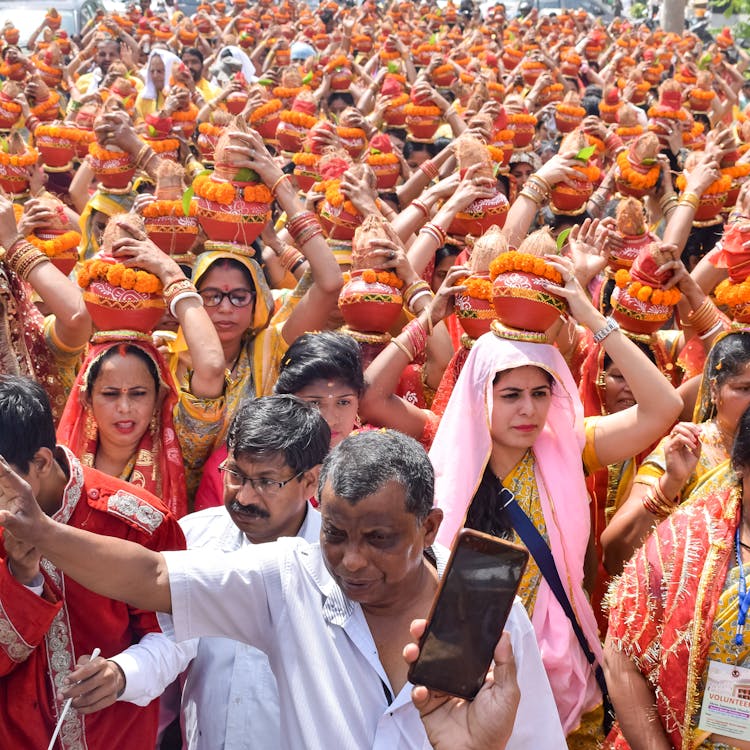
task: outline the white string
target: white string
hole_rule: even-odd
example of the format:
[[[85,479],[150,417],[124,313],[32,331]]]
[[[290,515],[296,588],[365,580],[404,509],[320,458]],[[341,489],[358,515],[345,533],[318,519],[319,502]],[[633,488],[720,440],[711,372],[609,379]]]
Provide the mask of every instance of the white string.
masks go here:
[[[73,698],[69,698],[65,703],[59,718],[52,737],[48,746],[47,750],[53,750],[54,745],[61,729],[64,719],[72,704]],[[91,655],[90,661],[92,661],[99,656],[101,652],[99,648],[95,648]]]

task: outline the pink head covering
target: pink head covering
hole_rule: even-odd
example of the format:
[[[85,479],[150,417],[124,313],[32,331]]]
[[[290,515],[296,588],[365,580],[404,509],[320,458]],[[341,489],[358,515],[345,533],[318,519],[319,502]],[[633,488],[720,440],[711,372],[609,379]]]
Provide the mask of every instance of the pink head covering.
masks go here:
[[[493,450],[490,432],[493,383],[496,373],[528,365],[540,367],[551,374],[555,381],[552,400],[545,427],[534,444],[535,475],[551,549],[558,571],[594,654],[601,660],[602,653],[594,614],[582,587],[584,562],[590,531],[590,517],[582,464],[582,452],[584,445],[583,411],[576,385],[561,354],[554,347],[544,344],[509,341],[488,333],[479,338],[472,348],[449,401],[429,453],[436,473],[436,503],[445,513],[437,540],[449,547],[462,524]],[[546,582],[541,581],[532,619],[543,660],[566,734],[576,729],[583,714],[597,706],[602,701],[594,677],[566,616]]]

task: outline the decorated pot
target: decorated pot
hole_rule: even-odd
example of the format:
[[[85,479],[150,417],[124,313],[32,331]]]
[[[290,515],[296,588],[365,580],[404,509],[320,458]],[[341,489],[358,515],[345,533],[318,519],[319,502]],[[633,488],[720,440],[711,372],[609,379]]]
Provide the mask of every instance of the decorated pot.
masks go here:
[[[710,221],[718,217],[724,206],[728,197],[728,192],[721,192],[719,193],[703,194],[700,198],[699,204],[695,214],[694,220],[699,222]]]
[[[91,144],[89,151],[91,168],[104,189],[122,190],[128,187],[136,171],[131,155],[125,152],[112,151],[96,148],[97,144]]]
[[[456,293],[455,298],[455,315],[466,334],[472,339],[476,339],[485,333],[489,332],[491,323],[497,316],[492,300],[469,295],[468,290],[464,293]],[[492,285],[487,274],[476,274],[465,280],[463,284],[469,284],[475,280],[488,287],[490,297],[492,297]]]
[[[38,128],[35,134],[35,144],[41,155],[45,166],[56,168],[68,166],[77,153],[76,143],[74,141],[38,132],[42,128]]]
[[[403,103],[389,106],[383,113],[383,122],[388,127],[397,128],[404,127],[406,120],[406,114],[404,106],[408,102],[409,98],[408,95],[403,95]]]
[[[248,100],[248,94],[245,92],[233,92],[227,96],[225,103],[228,111],[233,115],[239,115],[243,110]]]
[[[428,141],[432,139],[440,126],[441,121],[441,117],[437,116],[407,115],[405,119],[406,126],[412,137],[421,141]]]
[[[738,323],[746,324],[750,323],[750,302],[730,307],[733,320]]]
[[[523,149],[531,143],[535,135],[535,122],[531,121],[525,121],[514,120],[512,116],[508,124],[508,129],[513,131],[514,135],[513,140],[514,147],[518,149]]]
[[[390,155],[382,154],[368,157],[367,162],[375,175],[376,179],[376,189],[379,191],[387,191],[392,189],[398,181],[401,171],[401,165],[397,158],[395,162],[380,157],[392,156]]]
[[[552,210],[557,213],[574,215],[583,211],[587,202],[593,191],[593,186],[591,182],[587,180],[576,180],[572,179],[565,182],[556,184],[551,191],[550,202]]]
[[[619,234],[623,244],[619,248],[615,248],[610,254],[608,263],[611,269],[615,270],[624,269],[629,270],[642,248],[659,239],[648,231],[641,235],[629,235]]]
[[[271,112],[256,119],[251,119],[251,125],[261,136],[266,141],[275,140],[277,131],[280,121],[278,110],[274,112]]]
[[[332,72],[329,79],[330,83],[330,87],[332,91],[347,91],[350,89],[353,78],[352,70],[348,68],[342,68]]]
[[[24,166],[18,166],[10,164],[0,165],[0,187],[6,192],[13,195],[20,195],[25,193],[28,189],[29,182],[28,169]]]
[[[218,134],[203,132],[199,132],[196,141],[196,146],[200,154],[201,160],[204,163],[213,163],[214,159],[214,152],[219,136]]]
[[[493,302],[498,318],[505,326],[516,329],[540,332],[546,331],[566,310],[565,300],[550,293],[543,285],[553,283],[535,274],[519,271],[508,271],[498,275],[493,284]]]
[[[647,335],[656,332],[671,318],[674,308],[666,305],[657,305],[650,301],[644,302],[630,295],[625,288],[616,286],[611,296],[612,315],[623,328],[633,333]]]
[[[508,71],[513,70],[523,58],[523,53],[519,50],[515,49],[508,45],[504,45],[504,50],[501,58],[504,66]]]
[[[280,148],[285,151],[295,153],[301,151],[308,131],[304,124],[300,124],[288,121],[283,115],[277,127],[275,136],[279,143]]]
[[[521,73],[524,83],[528,86],[533,86],[541,75],[545,70],[545,67],[543,63],[534,64],[532,63],[523,63]]]
[[[554,116],[558,131],[565,133],[571,132],[581,124],[582,120],[586,113],[585,108],[560,104],[555,110]]]
[[[293,155],[293,161],[295,165],[293,175],[299,189],[306,193],[321,179],[317,166],[320,160],[320,156],[316,154],[298,153]]]
[[[166,254],[179,256],[187,254],[195,243],[199,230],[199,222],[197,216],[173,216],[168,216],[145,217],[145,228],[149,238]]]
[[[213,241],[235,243],[248,246],[260,235],[270,219],[269,204],[245,201],[240,191],[237,198],[229,204],[224,204],[201,197],[197,199],[198,206],[197,215],[201,225],[209,239]]]
[[[694,88],[689,92],[688,99],[688,104],[691,111],[704,113],[710,110],[713,99],[715,95],[713,91]]]
[[[366,135],[360,128],[337,127],[337,132],[341,145],[354,160],[358,160],[362,155],[367,145]]]
[[[164,315],[165,305],[162,295],[141,293],[133,289],[125,289],[102,280],[92,280],[87,288],[83,290],[83,298],[95,326],[99,330],[117,330],[124,329],[150,333]]]
[[[488,198],[478,199],[457,214],[449,228],[449,234],[461,236],[471,235],[478,238],[490,227],[495,225],[503,228],[509,208],[509,203],[505,195],[496,190],[496,194]]]
[[[400,290],[379,281],[366,281],[362,274],[368,275],[368,271],[359,270],[351,272],[351,278],[343,287],[339,296],[339,307],[346,324],[354,330],[370,333],[385,333],[395,324],[402,310],[403,298]],[[377,273],[369,270],[370,274]]]
[[[434,85],[439,88],[446,88],[451,85],[456,76],[455,70],[451,65],[445,64],[446,65],[438,66],[432,73],[432,80]]]
[[[49,254],[49,259],[52,264],[66,276],[72,272],[79,259],[78,250],[77,246],[56,254]],[[64,234],[66,230],[62,229],[37,228],[34,233],[39,240],[45,241],[52,240]]]
[[[361,224],[363,217],[359,214],[353,214],[342,206],[333,206],[327,199],[320,202],[319,213],[322,225],[328,237],[340,240],[352,240],[357,227]]]
[[[0,130],[10,130],[20,119],[22,112],[21,106],[14,101],[0,94]]]

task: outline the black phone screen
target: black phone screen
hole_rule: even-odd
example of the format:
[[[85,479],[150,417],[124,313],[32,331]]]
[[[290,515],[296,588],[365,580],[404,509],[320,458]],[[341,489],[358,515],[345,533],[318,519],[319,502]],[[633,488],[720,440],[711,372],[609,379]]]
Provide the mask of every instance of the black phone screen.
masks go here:
[[[472,700],[483,684],[497,643],[504,627],[528,558],[528,552],[522,548],[494,537],[464,529],[459,535],[449,565],[444,574],[440,589],[420,645],[420,656],[409,671],[410,682]]]

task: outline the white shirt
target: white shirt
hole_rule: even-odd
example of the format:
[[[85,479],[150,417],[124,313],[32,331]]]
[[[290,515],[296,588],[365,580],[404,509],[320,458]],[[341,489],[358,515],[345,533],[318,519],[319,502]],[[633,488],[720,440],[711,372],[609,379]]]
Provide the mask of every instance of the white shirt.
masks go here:
[[[275,677],[271,671],[267,656],[256,648],[234,640],[212,637],[189,642],[197,645],[197,653],[187,671],[182,693],[182,709],[184,721],[184,739],[189,750],[266,750],[279,747],[280,741],[279,703]],[[234,523],[223,505],[191,514],[179,520],[189,549],[207,549],[230,553],[253,545]],[[312,543],[318,542],[321,524],[319,512],[310,506],[297,536]],[[172,630],[170,617],[170,626],[163,622],[165,633]]]
[[[254,546],[229,554],[200,550],[164,553],[169,572],[175,635],[178,640],[209,636],[224,636],[256,646],[267,654],[278,684],[282,734],[279,747],[286,750],[426,750],[430,747],[422,722],[410,699],[411,685],[407,683],[389,706],[393,692],[360,606],[345,597],[327,571],[318,544],[310,544],[298,538],[285,538],[273,543]],[[510,632],[521,693],[521,701],[508,750],[567,748],[549,684],[544,671],[532,626],[519,599],[515,600],[506,628]]]

